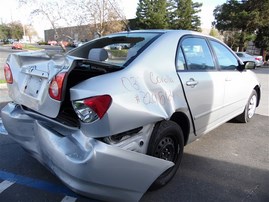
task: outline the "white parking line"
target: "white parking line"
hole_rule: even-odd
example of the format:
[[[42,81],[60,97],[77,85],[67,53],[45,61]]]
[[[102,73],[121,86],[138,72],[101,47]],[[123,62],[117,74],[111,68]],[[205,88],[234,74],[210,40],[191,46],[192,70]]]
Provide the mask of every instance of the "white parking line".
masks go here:
[[[67,196],[66,196],[60,201],[63,202],[74,202],[78,199],[73,197]]]
[[[3,125],[1,117],[0,118],[0,135],[8,135],[8,134],[5,128],[4,129],[4,125]],[[0,100],[0,102],[1,102],[1,101]]]
[[[6,180],[0,183],[0,194],[9,187],[15,183],[13,182],[11,182],[7,180]]]

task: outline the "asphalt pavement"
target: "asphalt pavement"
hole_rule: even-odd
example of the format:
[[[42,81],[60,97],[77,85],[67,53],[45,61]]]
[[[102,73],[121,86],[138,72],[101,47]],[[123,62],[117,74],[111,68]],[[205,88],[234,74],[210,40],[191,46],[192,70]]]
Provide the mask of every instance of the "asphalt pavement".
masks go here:
[[[269,202],[269,144],[269,117],[257,115],[249,124],[241,124],[231,121],[221,126],[194,142],[186,146],[181,166],[174,179],[165,187],[155,192],[147,192],[141,201],[146,202],[163,201],[187,201],[198,202],[202,201],[245,202]]]
[[[160,190],[148,192],[142,197],[141,202],[163,202],[184,201],[198,202],[205,201],[209,202],[213,201],[224,202],[228,201],[233,202],[269,202],[269,161],[268,157],[269,151],[269,137],[268,133],[269,129],[269,116],[255,115],[254,119],[247,124],[241,124],[231,121],[219,127],[211,132],[185,147],[185,151],[180,168],[171,182]],[[0,201],[16,202],[41,201],[69,201],[86,202],[96,201],[77,195],[69,190],[52,174],[44,167],[34,159],[27,154],[20,146],[7,136],[1,135],[0,140],[0,188],[2,183],[8,181],[14,182],[12,185],[1,193],[0,189]]]

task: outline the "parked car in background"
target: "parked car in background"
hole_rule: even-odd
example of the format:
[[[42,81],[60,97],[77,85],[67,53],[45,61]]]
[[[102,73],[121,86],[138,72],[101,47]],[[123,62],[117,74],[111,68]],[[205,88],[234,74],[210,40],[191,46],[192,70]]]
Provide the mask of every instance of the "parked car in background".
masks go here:
[[[149,188],[155,189],[164,186],[172,179],[180,165],[185,145],[195,140],[204,134],[235,117],[238,121],[246,123],[253,117],[261,96],[260,86],[254,73],[246,69],[255,65],[253,61],[243,63],[235,53],[223,43],[215,38],[191,31],[177,30],[146,30],[116,33],[90,41],[64,54],[43,52],[19,53],[10,55],[4,67],[9,94],[13,101],[7,104],[2,110],[1,115],[4,126],[10,136],[32,155],[45,165],[73,190],[89,197],[105,201],[138,201]],[[127,49],[115,49],[111,51],[110,47],[118,47],[119,45]]]
[[[47,43],[52,46],[54,46],[58,44],[58,42],[54,40],[49,40]]]
[[[17,42],[13,42],[12,45],[12,47],[10,48],[15,49],[20,49],[20,51],[23,47],[23,45],[21,43]]]
[[[248,61],[254,61],[256,65],[256,67],[259,67],[263,65],[263,57],[261,56],[251,55],[245,52],[236,52],[237,56],[240,57],[240,58],[243,62]]]

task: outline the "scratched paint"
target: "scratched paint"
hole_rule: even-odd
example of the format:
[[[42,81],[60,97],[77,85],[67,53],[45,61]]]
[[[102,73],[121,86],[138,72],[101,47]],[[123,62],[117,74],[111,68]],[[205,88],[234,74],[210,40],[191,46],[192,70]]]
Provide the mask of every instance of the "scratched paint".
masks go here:
[[[146,78],[146,82],[147,80],[152,86],[158,90],[156,90],[146,91],[145,89],[141,87],[141,79],[138,77],[132,76],[126,77],[122,77],[121,79],[121,83],[125,90],[129,92],[134,92],[134,94],[133,99],[134,97],[136,103],[139,104],[141,103],[145,105],[156,104],[165,105],[169,102],[173,101],[174,96],[172,90],[165,90],[163,89],[163,85],[168,84],[174,83],[174,82],[173,78],[167,75],[161,76],[156,74],[150,71]]]

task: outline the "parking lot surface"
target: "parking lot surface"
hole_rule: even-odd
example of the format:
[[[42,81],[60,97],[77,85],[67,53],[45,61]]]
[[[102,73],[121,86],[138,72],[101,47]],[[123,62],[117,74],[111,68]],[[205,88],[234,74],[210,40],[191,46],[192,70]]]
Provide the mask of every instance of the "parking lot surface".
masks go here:
[[[269,117],[258,115],[248,124],[240,124],[232,121],[225,124],[214,130],[196,141],[185,147],[185,154],[181,166],[173,180],[165,187],[157,191],[147,192],[141,200],[142,202],[153,201],[254,201],[265,202],[269,201],[269,161],[268,157],[269,151],[269,137],[268,133],[269,129]],[[85,198],[74,193],[67,188],[53,175],[44,167],[34,159],[27,154],[22,148],[7,136],[0,136],[0,191],[2,182],[11,182],[12,184],[0,193],[0,201],[22,201],[20,202],[32,201],[96,201]]]

